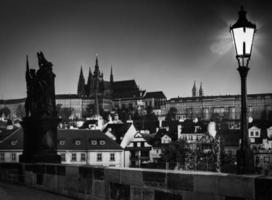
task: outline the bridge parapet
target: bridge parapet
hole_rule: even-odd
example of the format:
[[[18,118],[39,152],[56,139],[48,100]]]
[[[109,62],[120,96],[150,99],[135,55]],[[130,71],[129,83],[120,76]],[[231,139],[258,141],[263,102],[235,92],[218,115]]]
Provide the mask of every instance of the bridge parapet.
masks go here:
[[[0,180],[15,183],[19,183],[39,189],[81,199],[104,200],[169,200],[213,199],[220,200],[256,200],[260,200],[271,199],[272,183],[272,178],[255,175],[245,176],[205,172],[180,171],[149,169],[129,168],[107,168],[91,166],[66,165],[60,164],[33,164],[11,163],[0,163]]]

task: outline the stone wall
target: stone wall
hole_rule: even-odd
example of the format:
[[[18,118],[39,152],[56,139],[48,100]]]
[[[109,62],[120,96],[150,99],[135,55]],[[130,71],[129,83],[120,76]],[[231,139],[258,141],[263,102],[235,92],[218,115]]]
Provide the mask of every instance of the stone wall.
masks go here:
[[[180,172],[161,170],[122,168],[104,168],[92,166],[78,166],[55,164],[29,164],[7,163],[0,163],[0,180],[23,184],[32,187],[43,190],[81,199],[102,200],[191,200],[195,199],[200,200],[255,200],[261,200],[272,199],[272,178],[254,175],[250,176],[244,176],[203,172]]]

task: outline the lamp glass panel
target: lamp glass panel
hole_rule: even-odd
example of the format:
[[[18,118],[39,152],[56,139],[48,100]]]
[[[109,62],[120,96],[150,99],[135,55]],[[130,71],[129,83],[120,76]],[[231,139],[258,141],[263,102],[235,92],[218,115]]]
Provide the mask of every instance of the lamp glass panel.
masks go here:
[[[240,28],[236,28],[232,29],[234,40],[236,48],[236,52],[238,56],[243,56],[252,54],[251,53],[251,49],[253,41],[254,31],[254,29],[252,28],[246,28],[242,27]],[[245,53],[244,55],[243,47],[243,43],[245,43]]]

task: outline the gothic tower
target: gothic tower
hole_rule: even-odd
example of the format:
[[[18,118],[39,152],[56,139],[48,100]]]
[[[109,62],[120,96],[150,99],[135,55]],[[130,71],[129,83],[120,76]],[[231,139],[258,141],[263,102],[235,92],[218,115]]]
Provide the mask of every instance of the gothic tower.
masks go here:
[[[90,66],[89,68],[89,72],[86,88],[86,94],[87,96],[91,96],[93,92],[93,76]]]
[[[202,86],[202,82],[201,81],[199,91],[199,95],[200,97],[204,96],[204,94]]]
[[[99,67],[98,62],[98,57],[96,54],[96,60],[95,65],[94,76],[96,76],[100,75]]]
[[[194,83],[192,90],[192,97],[196,97],[197,95],[196,82],[195,80]]]
[[[85,88],[85,81],[82,69],[82,65],[81,68],[81,69],[79,77],[78,85],[77,94],[81,97],[86,95]]]

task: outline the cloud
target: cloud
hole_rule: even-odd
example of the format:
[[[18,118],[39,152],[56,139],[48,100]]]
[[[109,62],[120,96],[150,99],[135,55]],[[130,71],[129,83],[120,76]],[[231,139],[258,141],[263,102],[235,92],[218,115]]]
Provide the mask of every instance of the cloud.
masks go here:
[[[230,41],[223,39],[221,40],[216,41],[210,45],[210,51],[215,54],[219,55],[223,55],[227,53],[232,47],[234,44]]]

